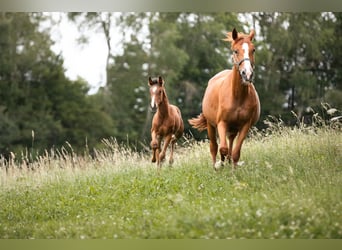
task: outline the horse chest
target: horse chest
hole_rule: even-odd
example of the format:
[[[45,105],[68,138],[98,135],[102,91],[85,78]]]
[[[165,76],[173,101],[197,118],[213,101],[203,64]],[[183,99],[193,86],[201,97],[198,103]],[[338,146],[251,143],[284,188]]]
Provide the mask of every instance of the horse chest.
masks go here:
[[[250,123],[251,117],[251,111],[242,106],[240,107],[235,107],[224,109],[222,109],[217,118],[217,123],[218,125],[218,121],[224,121],[226,124],[227,128],[227,132],[231,133],[235,133],[241,129],[246,123]]]
[[[156,118],[154,121],[152,130],[155,130],[157,134],[163,136],[170,133],[173,133],[175,129],[175,124],[174,120],[168,117],[169,118]]]

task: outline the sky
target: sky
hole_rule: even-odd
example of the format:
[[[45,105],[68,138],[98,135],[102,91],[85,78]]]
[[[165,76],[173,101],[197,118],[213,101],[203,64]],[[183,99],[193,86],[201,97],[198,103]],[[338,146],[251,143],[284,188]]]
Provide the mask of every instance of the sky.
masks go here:
[[[65,18],[61,18],[59,23],[52,26],[51,33],[51,38],[55,43],[51,49],[57,54],[61,54],[64,60],[64,68],[66,69],[65,73],[68,78],[75,81],[79,77],[80,77],[87,81],[90,87],[89,94],[97,93],[96,92],[100,86],[104,86],[106,79],[105,70],[106,64],[107,48],[103,34],[92,32],[87,44],[80,45],[77,41],[80,35],[77,27],[74,23],[69,21]],[[54,18],[59,19],[61,15],[58,13],[54,13]]]

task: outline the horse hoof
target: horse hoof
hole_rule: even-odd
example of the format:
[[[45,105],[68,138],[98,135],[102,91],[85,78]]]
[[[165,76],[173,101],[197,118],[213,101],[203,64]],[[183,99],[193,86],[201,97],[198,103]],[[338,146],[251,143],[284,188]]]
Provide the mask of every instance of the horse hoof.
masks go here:
[[[156,162],[156,159],[154,158],[153,157],[151,161],[152,163]]]
[[[233,164],[236,166],[242,166],[246,163],[244,161],[240,161],[236,163]]]
[[[222,161],[217,161],[214,165],[214,169],[217,171],[223,168],[224,165]]]

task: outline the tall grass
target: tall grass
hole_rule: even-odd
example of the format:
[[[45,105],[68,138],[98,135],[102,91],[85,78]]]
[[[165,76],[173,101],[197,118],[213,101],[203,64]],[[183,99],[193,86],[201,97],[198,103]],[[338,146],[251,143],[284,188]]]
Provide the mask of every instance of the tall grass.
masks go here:
[[[160,172],[150,161],[150,155],[135,152],[117,143],[114,139],[103,140],[103,149],[96,151],[94,157],[73,154],[70,146],[57,152],[48,152],[28,167],[12,162],[10,166],[1,165],[0,204],[0,238],[200,238],[342,238],[342,143],[341,124],[337,122],[327,124],[318,122],[309,127],[301,123],[295,128],[286,128],[280,119],[273,119],[268,120],[269,129],[262,131],[253,130],[243,146],[241,160],[245,163],[236,170],[228,166],[217,172],[212,169],[208,142],[198,142],[187,140],[176,148],[174,164],[172,168],[165,164]]]

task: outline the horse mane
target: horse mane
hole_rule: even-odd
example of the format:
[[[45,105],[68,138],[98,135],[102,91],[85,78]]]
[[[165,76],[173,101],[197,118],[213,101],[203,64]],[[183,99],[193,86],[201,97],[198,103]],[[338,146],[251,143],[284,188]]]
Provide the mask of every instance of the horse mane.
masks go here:
[[[241,40],[251,37],[251,36],[254,37],[254,30],[252,30],[250,34],[246,34],[238,32],[238,36],[236,40],[233,39],[233,37],[232,32],[227,32],[226,34],[226,38],[225,38],[221,40],[229,42],[233,45],[235,43],[239,42]]]
[[[232,42],[234,41],[232,37],[232,32],[227,32],[226,37],[227,38],[222,39],[223,41]],[[239,32],[238,35],[238,40],[240,40],[248,37],[249,35],[242,33]]]

